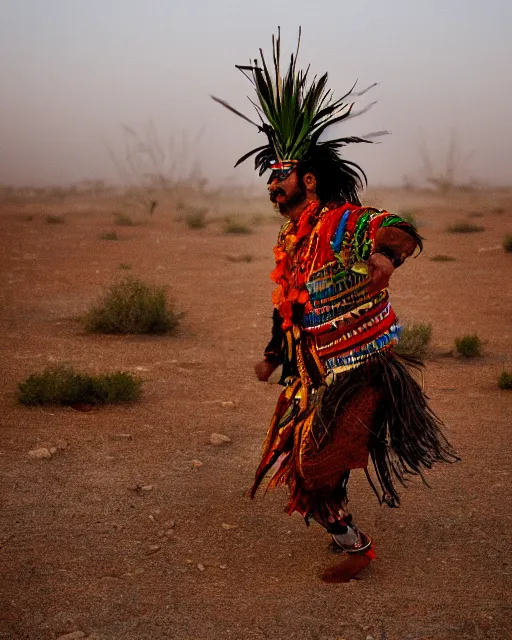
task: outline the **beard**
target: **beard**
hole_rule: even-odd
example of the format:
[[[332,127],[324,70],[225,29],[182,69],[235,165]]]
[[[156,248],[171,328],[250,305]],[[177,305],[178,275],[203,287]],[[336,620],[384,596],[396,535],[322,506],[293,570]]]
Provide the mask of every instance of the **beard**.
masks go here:
[[[285,216],[296,207],[306,201],[307,193],[305,185],[301,184],[295,193],[290,196],[283,202],[276,202],[277,196],[281,195],[286,197],[285,191],[279,187],[273,190],[270,195],[270,200],[274,203],[274,207],[278,210],[281,215]]]

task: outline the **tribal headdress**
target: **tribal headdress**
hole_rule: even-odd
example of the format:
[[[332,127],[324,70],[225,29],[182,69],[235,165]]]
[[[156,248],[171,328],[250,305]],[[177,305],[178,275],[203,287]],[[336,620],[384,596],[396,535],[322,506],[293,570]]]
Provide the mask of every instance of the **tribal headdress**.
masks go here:
[[[254,64],[236,66],[253,84],[256,92],[257,102],[249,98],[256,110],[261,124],[256,123],[223,100],[213,96],[214,100],[253,125],[267,136],[268,142],[246,153],[236,162],[235,167],[255,154],[255,167],[261,176],[267,168],[287,174],[298,163],[321,165],[328,173],[341,175],[345,181],[345,188],[341,190],[344,198],[353,202],[357,200],[357,189],[362,186],[362,177],[366,182],[366,176],[360,167],[354,163],[341,158],[338,153],[342,147],[352,143],[370,143],[371,139],[388,133],[384,131],[375,132],[362,137],[351,136],[319,141],[328,126],[350,119],[367,111],[374,103],[354,112],[354,98],[360,97],[377,84],[355,93],[355,85],[342,97],[335,99],[331,90],[327,88],[327,73],[308,82],[309,65],[306,70],[297,70],[296,66],[301,34],[300,28],[296,53],[291,55],[290,62],[284,77],[281,76],[281,55],[280,29],[277,38],[272,37],[273,60],[273,78],[260,48],[261,67],[255,58]]]

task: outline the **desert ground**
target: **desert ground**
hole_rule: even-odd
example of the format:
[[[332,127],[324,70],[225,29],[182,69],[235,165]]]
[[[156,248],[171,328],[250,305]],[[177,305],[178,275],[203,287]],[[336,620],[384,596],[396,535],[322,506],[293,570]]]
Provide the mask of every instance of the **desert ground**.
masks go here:
[[[327,534],[319,527],[283,513],[287,493],[283,488],[249,499],[248,492],[280,386],[257,381],[252,370],[270,335],[272,250],[280,220],[268,202],[248,196],[219,193],[160,198],[152,216],[138,210],[121,193],[73,191],[8,193],[0,204],[1,288],[1,410],[0,639],[180,640],[505,640],[512,637],[510,536],[512,504],[510,499],[512,392],[499,389],[496,381],[504,368],[512,371],[512,254],[503,250],[503,238],[512,232],[512,191],[396,191],[382,189],[367,193],[364,202],[398,212],[413,212],[425,241],[425,252],[395,272],[390,288],[393,305],[404,323],[431,323],[434,336],[426,359],[425,388],[462,462],[438,466],[426,475],[431,489],[413,478],[397,510],[379,506],[362,473],[354,473],[350,485],[351,508],[360,527],[374,537],[378,559],[348,584],[326,584],[320,572],[340,559],[330,554]],[[17,384],[31,374],[59,362],[87,372],[132,371],[144,378],[141,401],[83,412],[68,408],[26,408],[17,402]],[[167,287],[169,298],[183,315],[178,332],[162,336],[89,335],[80,320],[109,284],[126,275]],[[467,359],[455,354],[455,338],[476,333],[484,341],[483,357]],[[207,206],[206,227],[189,229],[186,210],[192,206]],[[228,215],[249,226],[251,234],[226,234],[224,217]],[[449,233],[446,225],[465,221],[485,228],[478,233]],[[115,225],[115,212],[131,215],[134,225]],[[53,450],[50,458],[38,459],[28,454],[39,447]],[[225,434],[231,441],[219,446],[211,444],[211,433]],[[431,261],[435,254],[448,254],[454,261]],[[115,231],[118,240],[104,239]]]

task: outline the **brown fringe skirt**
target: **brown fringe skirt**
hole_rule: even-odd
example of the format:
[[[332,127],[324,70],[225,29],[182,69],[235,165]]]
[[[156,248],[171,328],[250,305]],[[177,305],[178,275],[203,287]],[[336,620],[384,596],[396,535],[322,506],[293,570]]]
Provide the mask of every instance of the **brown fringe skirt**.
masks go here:
[[[452,462],[459,459],[441,431],[442,423],[428,406],[428,399],[412,374],[421,370],[422,363],[414,359],[398,356],[389,351],[371,357],[364,365],[338,376],[330,386],[309,391],[307,408],[301,400],[303,391],[300,379],[296,379],[281,393],[265,442],[262,457],[251,492],[252,498],[267,473],[271,472],[268,488],[282,484],[289,485],[290,497],[286,510],[289,514],[296,510],[307,519],[317,512],[322,501],[336,502],[342,505],[346,502],[346,487],[350,470],[364,467],[368,479],[379,500],[393,507],[401,502],[395,484],[405,486],[407,475],[419,475],[427,485],[423,472],[437,462]],[[368,470],[370,459],[376,479],[375,484]]]

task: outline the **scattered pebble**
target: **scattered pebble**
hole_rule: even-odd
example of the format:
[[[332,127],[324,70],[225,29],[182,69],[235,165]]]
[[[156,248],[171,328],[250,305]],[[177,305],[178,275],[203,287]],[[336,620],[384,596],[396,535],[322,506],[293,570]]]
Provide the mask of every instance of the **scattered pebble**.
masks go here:
[[[226,569],[227,567],[227,565],[226,564],[223,564],[219,565],[219,568],[222,569]]]
[[[144,485],[140,487],[140,490],[143,491],[148,492],[153,490],[154,486],[152,485]]]
[[[173,531],[174,530],[170,529],[166,531],[165,534],[167,537],[171,537],[173,535]]]
[[[204,571],[205,570],[205,566],[203,564],[199,563],[198,565],[197,563],[197,567],[200,571]]]
[[[234,525],[226,523],[222,523],[222,528],[226,530],[230,530],[238,528],[237,527],[237,525]]]
[[[49,450],[51,455],[55,455],[53,454],[57,453],[57,448],[55,447],[51,447]]]
[[[52,456],[52,454],[48,448],[37,448],[39,449],[35,449],[28,452],[28,456],[33,458],[36,459],[50,459]]]
[[[148,549],[148,555],[153,554],[157,552],[161,549],[161,546],[156,544],[152,545],[150,545]]]
[[[199,460],[194,459],[194,460],[190,461],[192,462],[192,466],[197,469],[201,468],[203,465],[203,463]]]
[[[169,529],[174,529],[175,527],[175,522],[176,521],[170,520],[166,522],[164,526],[168,528]]]
[[[221,406],[225,408],[233,408],[235,407],[235,403],[232,401],[221,401]]]
[[[215,446],[223,446],[223,445],[231,443],[232,441],[229,437],[223,434],[217,433],[212,433],[210,436],[210,443]]]
[[[112,441],[113,440],[120,441],[129,441],[133,440],[133,438],[132,434],[124,433],[118,433],[120,434],[115,434],[111,436]]]

